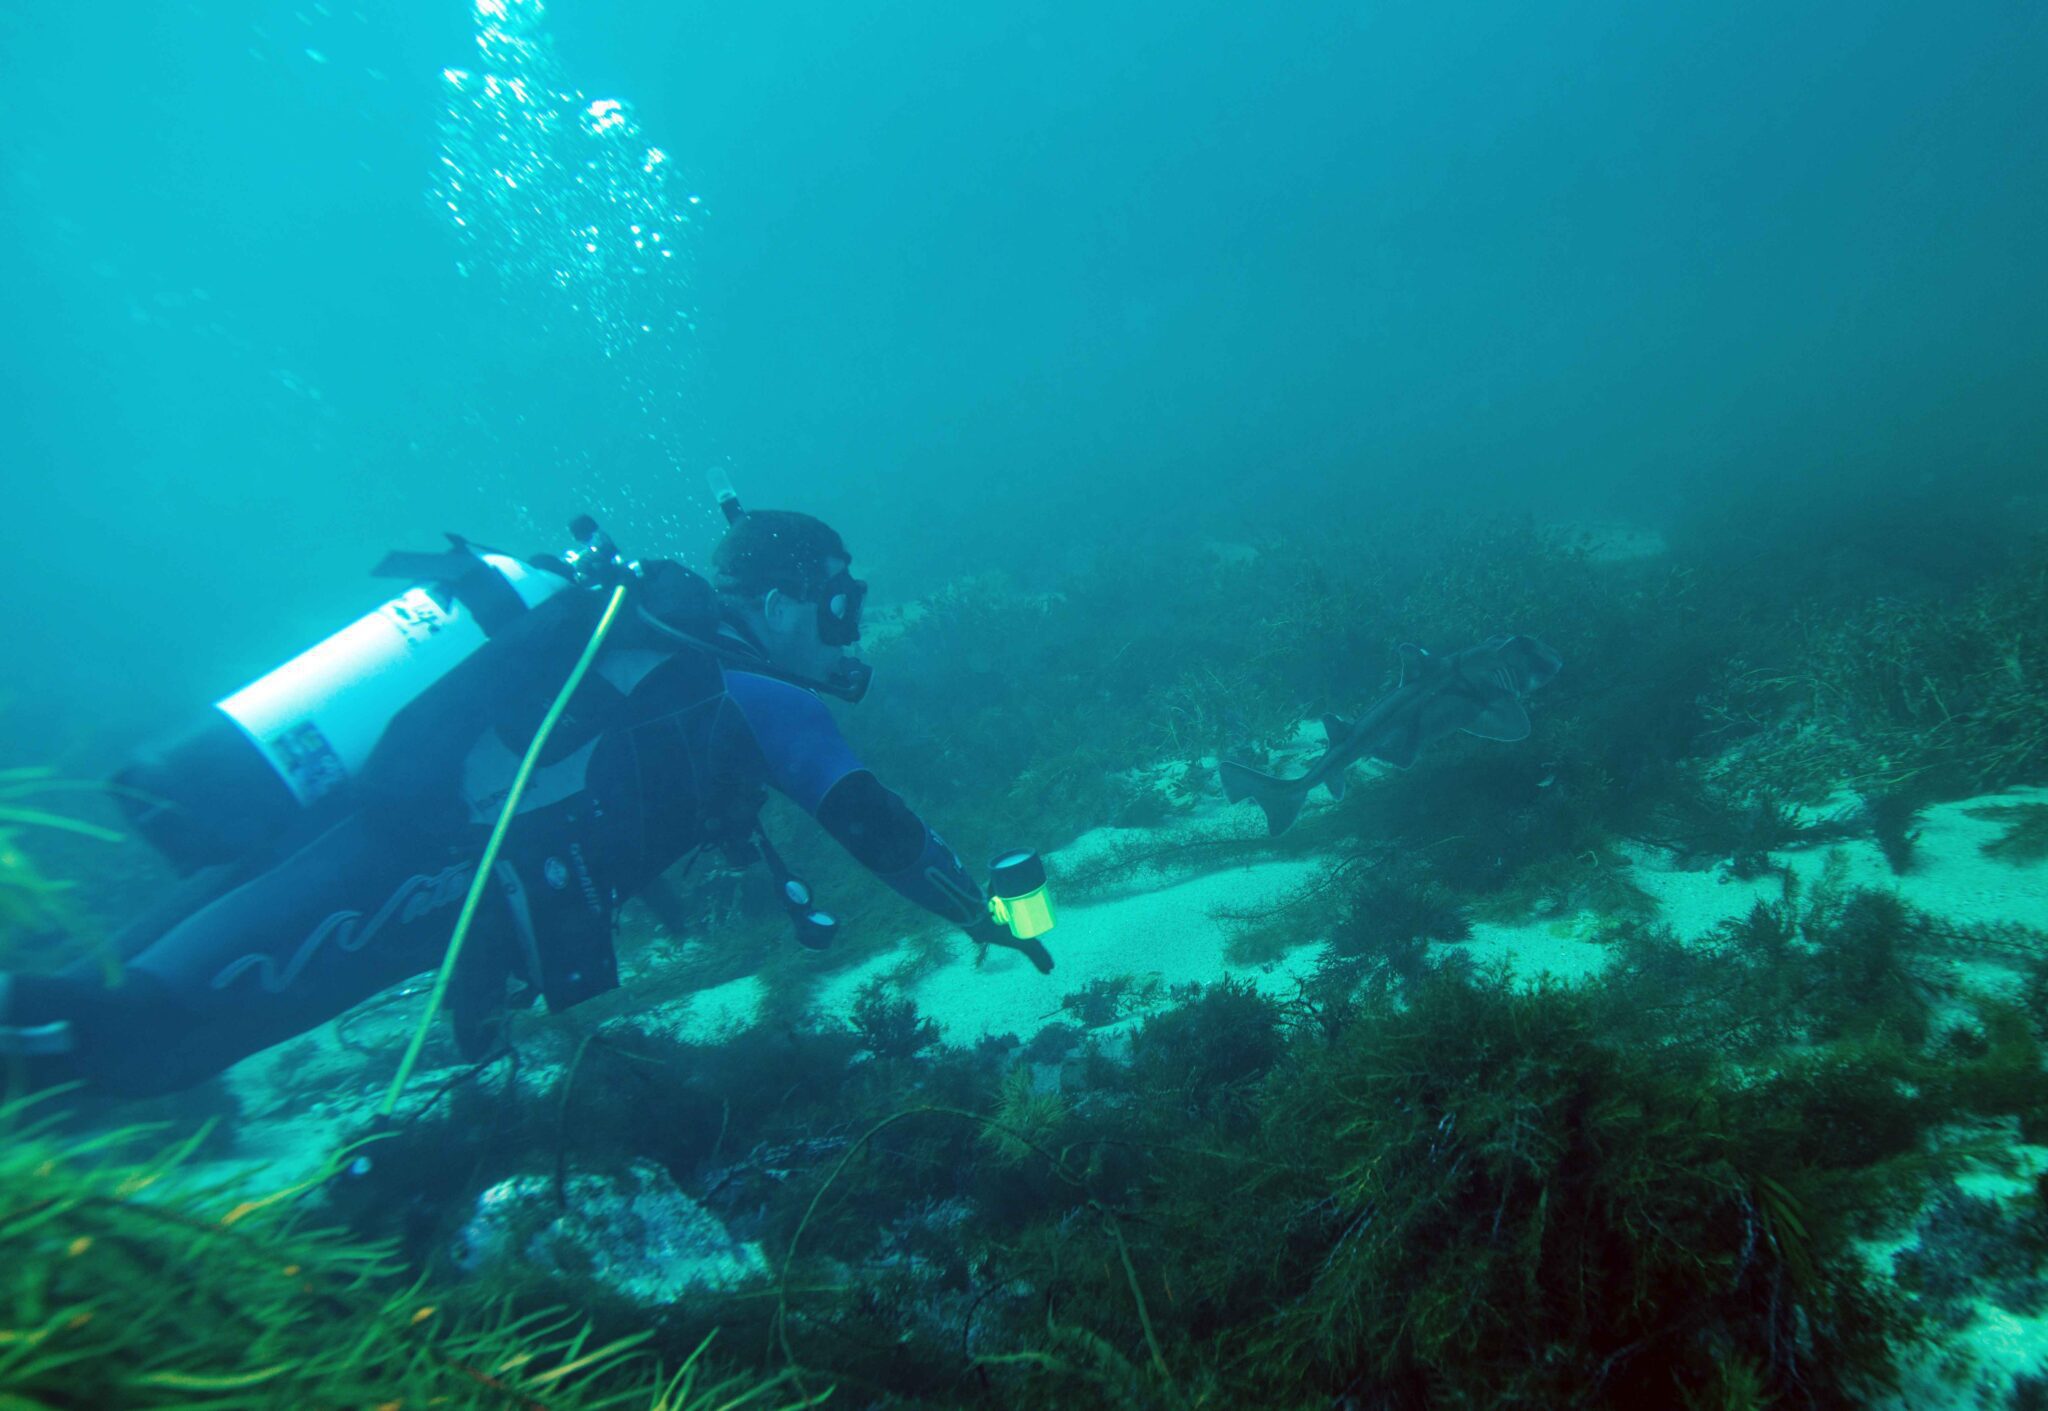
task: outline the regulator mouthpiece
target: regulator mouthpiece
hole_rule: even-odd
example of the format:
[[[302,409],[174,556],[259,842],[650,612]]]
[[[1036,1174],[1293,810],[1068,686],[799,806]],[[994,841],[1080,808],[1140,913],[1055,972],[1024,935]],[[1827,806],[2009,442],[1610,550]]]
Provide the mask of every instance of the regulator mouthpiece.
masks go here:
[[[1030,941],[1052,930],[1056,924],[1045,869],[1036,851],[1020,850],[999,855],[990,864],[990,916],[1008,928],[1014,938]]]
[[[858,704],[866,695],[872,680],[873,668],[866,663],[854,658],[846,657],[836,664],[828,677],[817,684],[820,689],[850,704]]]

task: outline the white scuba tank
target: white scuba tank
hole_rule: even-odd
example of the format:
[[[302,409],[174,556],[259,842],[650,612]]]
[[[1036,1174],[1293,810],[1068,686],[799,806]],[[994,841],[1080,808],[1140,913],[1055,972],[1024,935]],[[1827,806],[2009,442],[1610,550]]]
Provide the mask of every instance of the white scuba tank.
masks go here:
[[[439,555],[396,555],[378,572],[418,573],[414,585],[270,672],[218,701],[167,742],[141,753],[114,777],[117,799],[139,832],[182,872],[241,859],[297,832],[309,816],[340,807],[393,718],[509,626],[572,585],[569,577],[457,542],[455,551]]]
[[[394,716],[482,646],[489,637],[476,611],[439,585],[416,585],[284,664],[216,703],[216,708],[238,726],[303,807],[310,807],[357,775]],[[540,571],[502,554],[482,553],[476,557],[498,573],[528,610],[570,585],[561,575]]]

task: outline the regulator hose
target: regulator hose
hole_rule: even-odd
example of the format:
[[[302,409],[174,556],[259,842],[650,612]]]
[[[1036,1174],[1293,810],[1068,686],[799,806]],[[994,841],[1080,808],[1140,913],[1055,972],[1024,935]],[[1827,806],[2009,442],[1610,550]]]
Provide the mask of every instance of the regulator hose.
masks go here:
[[[530,777],[553,730],[608,635],[626,597],[629,586],[621,583],[615,590],[582,653],[534,735],[522,759],[480,859],[419,1022],[376,1116],[389,1119],[412,1073],[443,1000],[496,861]]]

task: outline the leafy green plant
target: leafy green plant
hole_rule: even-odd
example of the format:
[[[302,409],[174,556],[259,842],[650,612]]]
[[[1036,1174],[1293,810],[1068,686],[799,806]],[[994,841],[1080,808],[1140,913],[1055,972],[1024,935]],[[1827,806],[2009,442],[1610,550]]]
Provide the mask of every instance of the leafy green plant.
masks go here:
[[[1039,1090],[1028,1067],[1019,1066],[1002,1081],[992,1121],[981,1131],[981,1137],[997,1163],[1012,1166],[1022,1163],[1037,1149],[1050,1145],[1067,1113],[1067,1104],[1057,1092]]]
[[[1837,904],[1811,906],[1802,921],[1802,930],[1815,946],[1813,1002],[1823,1036],[1888,1027],[1911,1044],[1926,1038],[1933,994],[1930,982],[1912,961],[1928,948],[1929,937],[1925,920],[1894,893],[1864,888],[1847,893]]]
[[[2016,866],[2025,866],[2048,859],[2048,804],[2023,804],[2019,805],[1990,805],[1964,810],[1968,817],[1998,822],[2005,826],[2001,835],[1980,845],[1980,850],[1986,855]]]
[[[642,1152],[781,1259],[773,1284],[689,1297],[664,1311],[653,1346],[685,1354],[711,1325],[795,1368],[813,1392],[831,1381],[871,1401],[953,1408],[1328,1404],[1345,1395],[1397,1404],[1844,1405],[1884,1380],[1915,1319],[1873,1282],[1853,1241],[1910,1224],[1928,1194],[1985,1148],[1967,1124],[2017,1116],[2024,1131],[2048,1120],[2048,1075],[2022,1010],[1984,1008],[1959,1036],[1901,1022],[1899,979],[1936,947],[1971,945],[1958,931],[1848,886],[1839,872],[1730,920],[1712,937],[1683,942],[1649,920],[1616,923],[1614,977],[1576,987],[1512,984],[1504,974],[1432,973],[1408,988],[1275,1002],[1239,980],[1183,990],[1133,1031],[1126,1064],[1091,1044],[1049,1072],[1010,1044],[919,1048],[916,1063],[861,1063],[852,1031],[757,1033],[693,1047],[611,1029],[587,1047],[573,1105],[561,1104],[578,1161]],[[535,1121],[513,1100],[473,1092],[446,1126],[394,1139],[434,1168],[530,1159],[557,1138],[552,1105]],[[579,1304],[605,1309],[599,1291],[575,1288]]]
[[[69,779],[59,776],[54,769],[42,766],[19,766],[0,770],[0,829],[40,828],[69,833],[99,841],[116,842],[122,837],[115,831],[69,815],[31,805],[26,801],[54,793],[107,793],[108,785],[94,781]]]
[[[1085,982],[1081,988],[1062,997],[1059,1007],[1084,1029],[1101,1028],[1114,1023],[1155,1000],[1161,990],[1157,978],[1126,975],[1098,977]]]
[[[1904,875],[1916,866],[1919,832],[1916,826],[1925,803],[1918,791],[1907,786],[1864,795],[1862,816],[1894,875]]]
[[[25,1407],[85,1406],[258,1408],[423,1405],[532,1411],[642,1406],[677,1411],[733,1406],[793,1407],[814,1404],[781,1379],[736,1379],[712,1373],[701,1345],[673,1373],[663,1374],[645,1355],[646,1332],[599,1341],[582,1318],[556,1310],[523,1312],[470,1291],[430,1289],[404,1274],[387,1248],[304,1226],[295,1209],[304,1187],[253,1200],[194,1183],[179,1170],[192,1141],[138,1165],[105,1153],[138,1138],[132,1129],[89,1138],[59,1136],[22,1103],[9,1103],[0,1114],[0,1399]]]
[[[97,954],[110,974],[117,964],[95,922],[74,902],[75,883],[49,876],[24,846],[23,839],[34,832],[63,834],[103,843],[119,843],[123,835],[111,829],[35,803],[46,794],[64,792],[105,792],[102,784],[59,777],[51,768],[30,766],[0,770],[0,962],[21,969],[50,969],[75,959],[81,950]]]
[[[1843,1165],[1820,1144],[1788,1145],[1804,1128],[1797,1102],[1746,1100],[1749,1081],[1702,1047],[1608,1044],[1594,988],[1517,990],[1502,978],[1428,980],[1407,999],[1366,996],[1354,1021],[1301,1030],[1281,1054],[1262,1053],[1246,1098],[1192,1113],[1179,1091],[1135,1075],[1129,1098],[1094,1120],[1085,1101],[1071,1110],[1060,1149],[1086,1201],[1056,1200],[1041,1223],[1002,1237],[1012,1272],[1046,1293],[1059,1325],[1079,1326],[1123,1355],[1139,1384],[1020,1352],[990,1359],[998,1404],[1321,1404],[1340,1395],[1397,1404],[1666,1405],[1725,1383],[1808,1404],[1841,1405],[1889,1374],[1891,1338],[1906,1334],[1912,1319],[1868,1281],[1838,1210],[1867,1204],[1872,1187],[1838,1181]],[[1046,1348],[1032,1298],[989,1301],[990,1318],[1027,1347]],[[1896,1092],[1896,1078],[1874,1074],[1859,1091]],[[1109,1223],[1080,1217],[1089,1202],[1116,1212]]]
[[[1520,993],[1499,983],[1427,983],[1403,1011],[1378,1006],[1264,1107],[1270,1124],[1314,1135],[1290,1145],[1325,1184],[1323,1203],[1293,1205],[1303,1226],[1282,1258],[1297,1293],[1252,1344],[1269,1366],[1313,1369],[1308,1385],[1408,1387],[1436,1402],[1549,1404],[1595,1396],[1598,1405],[1670,1404],[1731,1358],[1755,1364],[1774,1396],[1806,1388],[1816,1360],[1828,1363],[1827,1380],[1886,1375],[1885,1336],[1900,1316],[1852,1275],[1845,1248],[1822,1240],[1803,1222],[1795,1172],[1764,1167],[1743,1130],[1715,1112],[1724,1081],[1692,1050],[1612,1049],[1599,1041],[1588,994],[1545,985]],[[1262,1183],[1271,1199],[1304,1201],[1315,1187],[1279,1177]]]
[[[1226,977],[1211,985],[1192,984],[1175,990],[1176,1005],[1146,1019],[1133,1038],[1131,1081],[1153,1101],[1167,1103],[1193,1117],[1245,1112],[1253,1086],[1281,1059],[1284,1049],[1280,1007],[1249,982]]]
[[[1882,791],[1911,783],[1944,797],[2038,780],[2048,767],[2048,647],[2036,628],[2048,599],[2048,547],[2036,544],[1970,580],[1932,584],[1914,593],[1850,584],[1785,616],[1741,655],[1711,696],[1710,709],[1742,739],[1729,767],[1791,795],[1816,798],[1843,784]]]
[[[1683,865],[1695,868],[1718,866],[1737,879],[1750,880],[1767,875],[1783,867],[1774,854],[1797,848],[1808,848],[1846,836],[1848,829],[1840,824],[1809,821],[1794,802],[1765,790],[1732,791],[1689,771],[1680,784],[1657,803],[1653,822],[1636,835],[1672,851]]]
[[[1337,884],[1334,911],[1327,928],[1327,948],[1319,963],[1328,974],[1345,973],[1361,983],[1402,986],[1418,982],[1431,969],[1429,949],[1433,943],[1466,940],[1471,934],[1471,919],[1453,894],[1423,868],[1381,853],[1332,870],[1344,880]]]
[[[1681,941],[1667,929],[1629,922],[1610,933],[1617,960],[1603,992],[1612,1000],[1614,1029],[1644,1042],[1701,1041],[1730,1052],[1753,1053],[1774,1044],[1888,1036],[1914,1047],[1929,1039],[1936,1005],[1948,986],[1938,961],[1942,954],[2002,952],[2021,961],[2040,953],[2023,929],[2006,934],[1985,928],[1957,930],[1908,905],[1893,891],[1846,886],[1839,852],[1807,895],[1788,885],[1784,901],[1758,901],[1692,942]]]
[[[914,999],[893,992],[887,982],[878,977],[863,984],[856,994],[850,1016],[850,1021],[864,1049],[881,1059],[907,1059],[936,1044],[941,1036],[937,1026],[931,1019],[919,1015]]]

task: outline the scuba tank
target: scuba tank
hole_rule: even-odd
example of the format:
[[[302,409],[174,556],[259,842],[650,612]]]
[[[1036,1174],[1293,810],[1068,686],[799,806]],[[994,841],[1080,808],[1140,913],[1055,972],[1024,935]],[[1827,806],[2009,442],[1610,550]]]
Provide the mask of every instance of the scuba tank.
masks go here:
[[[113,777],[115,793],[133,826],[182,874],[242,858],[345,806],[350,787],[394,717],[498,635],[571,586],[597,540],[559,560],[526,561],[480,549],[451,534],[451,548],[438,554],[392,554],[374,571],[378,576],[410,578],[411,586],[344,628],[218,702],[167,742],[140,754]]]

